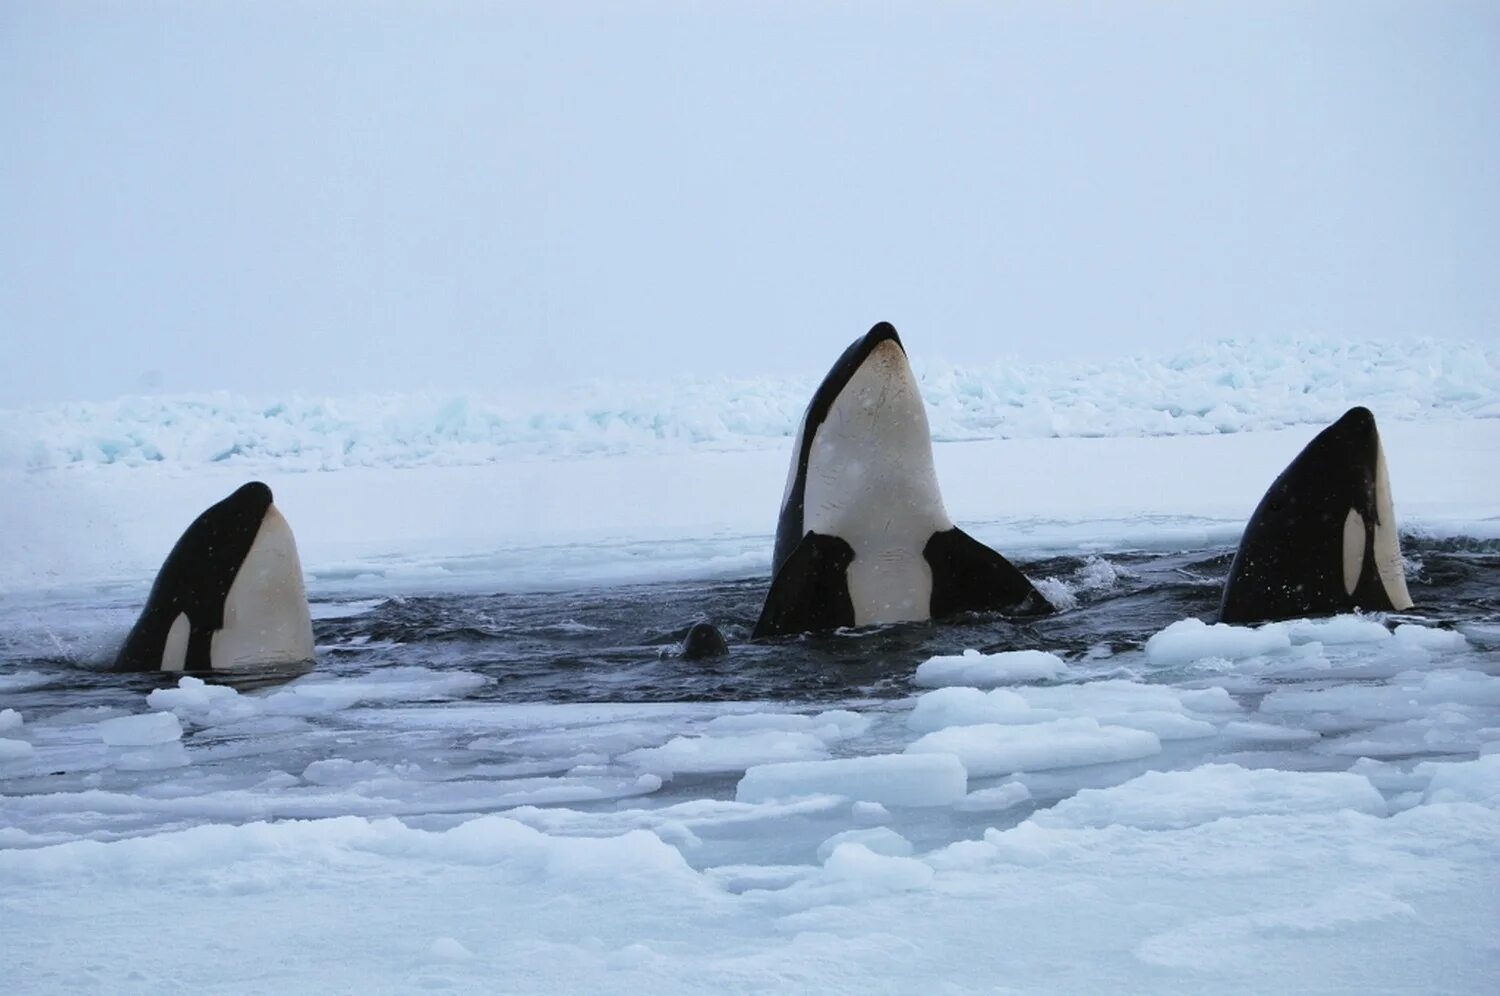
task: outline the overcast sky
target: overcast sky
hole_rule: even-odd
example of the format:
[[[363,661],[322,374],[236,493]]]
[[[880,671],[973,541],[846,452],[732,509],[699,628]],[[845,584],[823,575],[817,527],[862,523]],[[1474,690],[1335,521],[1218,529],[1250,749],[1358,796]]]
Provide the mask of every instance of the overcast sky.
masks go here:
[[[481,388],[595,377],[822,372],[847,342],[880,318],[896,322],[913,355],[970,364],[1155,350],[1228,335],[1496,336],[1500,326],[1500,3],[908,4],[281,3],[94,3],[6,0],[0,14],[0,407],[143,390],[344,393],[366,389]]]

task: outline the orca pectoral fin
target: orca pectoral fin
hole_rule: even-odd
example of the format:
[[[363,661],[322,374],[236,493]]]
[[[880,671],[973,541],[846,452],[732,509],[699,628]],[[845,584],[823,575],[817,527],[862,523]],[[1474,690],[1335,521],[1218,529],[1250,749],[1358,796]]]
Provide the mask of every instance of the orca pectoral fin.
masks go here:
[[[924,549],[924,555],[932,570],[933,582],[930,611],[934,618],[970,611],[997,611],[1012,615],[1038,615],[1051,613],[1055,610],[1023,574],[1003,556],[956,527],[933,535]]]
[[[763,609],[752,635],[755,639],[774,636],[833,629],[854,624],[854,612],[847,579],[847,569],[854,559],[852,547],[845,541],[837,537],[808,532],[789,555],[774,578]]]

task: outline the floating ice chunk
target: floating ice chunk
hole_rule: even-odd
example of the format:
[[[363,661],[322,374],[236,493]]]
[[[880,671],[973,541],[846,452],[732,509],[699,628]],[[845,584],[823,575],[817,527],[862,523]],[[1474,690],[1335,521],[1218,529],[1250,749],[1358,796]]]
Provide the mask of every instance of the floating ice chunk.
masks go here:
[[[1488,754],[1473,761],[1448,763],[1424,762],[1416,767],[1419,774],[1430,774],[1431,778],[1422,799],[1424,803],[1474,802],[1491,806],[1500,805],[1500,754]]]
[[[780,762],[820,760],[828,755],[823,740],[809,733],[770,730],[765,732],[719,737],[678,736],[660,746],[633,750],[621,755],[619,760],[646,770],[669,775],[675,773],[716,773],[742,771],[751,766]]]
[[[1023,688],[1016,689],[1014,693],[1034,708],[1055,710],[1060,713],[1079,713],[1093,715],[1146,711],[1173,712],[1237,712],[1240,708],[1224,688],[1215,687],[1193,690],[1121,679],[1108,679],[1083,683]]]
[[[745,714],[716,716],[703,727],[707,733],[716,736],[774,731],[809,732],[815,727],[812,718],[805,715],[794,713],[749,713]]]
[[[1343,685],[1326,688],[1278,688],[1266,696],[1260,704],[1260,711],[1266,715],[1299,714],[1326,717],[1318,722],[1331,728],[1346,723],[1350,717],[1391,723],[1442,718],[1432,707],[1451,702],[1460,709],[1500,704],[1500,679],[1471,670],[1441,670],[1437,671],[1405,671],[1394,676],[1388,685]]]
[[[191,676],[181,676],[176,688],[155,689],[147,697],[147,704],[151,709],[166,712],[206,725],[213,725],[245,719],[258,714],[261,710],[259,700],[240,694],[236,689],[226,686],[208,684],[201,679]]]
[[[372,674],[354,678],[319,677],[296,681],[285,688],[260,700],[266,712],[275,715],[307,716],[339,711],[360,703],[436,700],[461,697],[485,685],[488,679],[477,673],[462,671],[443,671],[414,666],[384,667]]]
[[[0,732],[7,732],[20,729],[24,722],[22,715],[18,711],[8,708],[0,711]]]
[[[1428,627],[1412,624],[1402,624],[1397,627],[1394,635],[1397,642],[1403,646],[1423,649],[1431,651],[1451,651],[1464,650],[1469,644],[1464,635],[1456,631]]]
[[[967,788],[967,773],[958,759],[950,754],[913,755],[902,754],[761,765],[748,769],[737,786],[736,799],[742,802],[761,802],[807,795],[832,794],[894,806],[946,806],[963,797]]]
[[[880,824],[889,820],[891,815],[888,809],[879,803],[866,801],[857,801],[851,804],[851,817],[857,822],[865,824]]]
[[[1395,676],[1395,682],[1421,681],[1419,696],[1423,702],[1451,702],[1469,705],[1500,705],[1500,678],[1471,670],[1443,670],[1431,672],[1404,672]]]
[[[873,723],[872,718],[850,710],[829,710],[812,717],[814,728],[813,732],[822,739],[830,742],[859,736],[866,732]]]
[[[1185,707],[1197,712],[1240,712],[1241,707],[1225,688],[1218,686],[1199,689],[1173,689],[1179,701]]]
[[[1189,717],[1180,712],[1159,710],[1142,710],[1140,711],[1099,715],[1097,719],[1102,724],[1132,728],[1152,733],[1162,740],[1187,740],[1212,736],[1218,732],[1218,728],[1209,722]]]
[[[1287,744],[1304,743],[1319,739],[1319,732],[1254,721],[1234,721],[1225,725],[1222,732],[1226,737],[1238,741],[1275,744]]]
[[[1261,701],[1259,711],[1265,715],[1330,714],[1341,717],[1391,721],[1418,718],[1427,710],[1418,703],[1412,690],[1389,685],[1369,686],[1342,685],[1336,687],[1316,689],[1280,688],[1274,690]]]
[[[117,770],[136,771],[164,770],[186,766],[190,763],[190,756],[180,741],[171,741],[124,752],[114,759],[113,765]]]
[[[1387,811],[1384,799],[1366,777],[1346,772],[1306,772],[1269,769],[1248,769],[1232,764],[1209,764],[1187,771],[1153,771],[1111,788],[1083,790],[1048,809],[1033,814],[1029,820],[1042,827],[1103,827],[1117,824],[1148,829],[1180,829],[1227,817],[1331,812],[1348,809],[1382,817]]]
[[[29,757],[33,754],[34,748],[29,742],[21,740],[5,738],[0,738],[0,762],[18,760]]]
[[[916,732],[931,732],[951,726],[972,725],[991,723],[1028,723],[1057,717],[1054,712],[1034,710],[1025,699],[1010,690],[996,689],[987,692],[973,687],[958,686],[937,689],[921,695],[907,718],[907,727]]]
[[[907,839],[898,833],[885,827],[849,830],[834,835],[825,840],[817,849],[817,857],[820,862],[825,862],[837,847],[848,842],[857,842],[875,853],[889,856],[908,857],[913,853],[913,847]]]
[[[824,871],[830,879],[852,881],[880,891],[906,891],[926,887],[932,880],[935,871],[927,864],[909,857],[882,854],[859,842],[843,842],[834,847],[824,863]]]
[[[1295,643],[1308,643],[1315,642],[1326,645],[1341,645],[1382,642],[1391,639],[1391,632],[1379,621],[1354,614],[1347,614],[1324,619],[1307,619],[1290,621],[1284,624],[1290,638]]]
[[[1144,647],[1147,658],[1156,665],[1180,665],[1211,657],[1239,660],[1289,648],[1292,642],[1282,624],[1271,624],[1257,628],[1238,626],[1221,623],[1209,625],[1196,618],[1188,618],[1173,623],[1150,638]]]
[[[972,776],[979,777],[1128,760],[1158,754],[1161,750],[1160,741],[1154,734],[1140,730],[1101,725],[1093,718],[1077,717],[1036,724],[1017,726],[990,724],[949,728],[925,735],[906,748],[911,755],[955,755]]]
[[[1394,793],[1407,793],[1412,791],[1425,789],[1430,783],[1432,773],[1406,768],[1400,765],[1369,758],[1359,758],[1350,765],[1349,771],[1367,777],[1374,786],[1388,796]],[[1421,792],[1417,791],[1417,799],[1420,803]]]
[[[929,687],[964,686],[985,687],[1047,679],[1056,679],[1066,671],[1066,664],[1056,655],[1036,650],[1011,651],[986,655],[974,650],[966,650],[962,655],[933,657],[918,667],[913,680],[918,686]]]
[[[966,812],[997,812],[1012,808],[1031,799],[1031,793],[1027,787],[1019,782],[1009,782],[1001,785],[972,792],[956,803],[954,808]]]
[[[227,866],[267,860],[296,879],[299,871],[323,868],[345,855],[372,861],[370,874],[379,874],[380,867],[407,860],[476,867],[532,881],[579,884],[592,890],[633,889],[647,881],[666,888],[695,889],[702,881],[676,849],[648,831],[634,830],[606,838],[552,837],[505,817],[487,814],[438,832],[413,828],[396,819],[344,816],[328,819],[255,822],[238,825],[211,824],[116,842],[104,849],[92,841],[72,841],[20,859],[0,851],[0,877],[8,884],[19,881],[43,881],[61,875],[88,875],[106,871],[124,881],[159,887],[162,875],[195,877],[204,870],[221,871]],[[355,890],[367,887],[371,879],[359,878]]]
[[[1416,719],[1382,724],[1366,731],[1329,740],[1321,747],[1324,751],[1337,755],[1370,758],[1390,757],[1399,758],[1421,753],[1462,753],[1475,751],[1484,733],[1477,727],[1478,721],[1466,707],[1441,703]],[[1340,726],[1339,717],[1329,717],[1326,721],[1332,733]],[[1323,717],[1313,717],[1314,721],[1325,721]]]
[[[168,711],[120,717],[100,722],[97,726],[100,737],[106,745],[131,747],[157,745],[179,740],[182,735],[182,726],[176,716]]]

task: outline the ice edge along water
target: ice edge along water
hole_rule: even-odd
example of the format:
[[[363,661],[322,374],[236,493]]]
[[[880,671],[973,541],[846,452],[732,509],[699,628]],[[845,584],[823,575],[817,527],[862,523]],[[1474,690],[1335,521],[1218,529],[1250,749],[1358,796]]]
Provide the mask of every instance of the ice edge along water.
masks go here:
[[[0,469],[15,471],[83,467],[159,465],[182,468],[231,464],[243,474],[369,467],[460,466],[503,460],[780,447],[792,436],[817,379],[678,378],[651,383],[592,384],[543,390],[508,390],[505,395],[428,393],[251,399],[225,394],[167,397],[143,396],[0,411]],[[917,357],[915,364],[934,437],[937,441],[1224,434],[1331,422],[1356,402],[1373,408],[1383,426],[1400,419],[1500,417],[1500,349],[1488,342],[1438,339],[1383,342],[1308,339],[1224,341],[1167,355],[1123,357],[1106,362],[960,367]]]

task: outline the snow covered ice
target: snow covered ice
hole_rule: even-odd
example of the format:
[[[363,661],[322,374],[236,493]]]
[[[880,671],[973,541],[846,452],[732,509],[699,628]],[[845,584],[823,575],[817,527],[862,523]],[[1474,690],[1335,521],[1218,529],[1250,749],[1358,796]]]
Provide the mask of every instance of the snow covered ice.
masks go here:
[[[979,618],[752,644],[789,439],[807,385],[717,383],[634,394],[636,413],[597,418],[609,397],[546,413],[416,397],[256,406],[242,399],[136,401],[5,414],[4,501],[25,534],[9,534],[0,576],[0,910],[7,975],[25,992],[341,991],[1408,992],[1490,993],[1500,972],[1500,504],[1500,406],[1490,347],[1322,345],[1274,354],[1233,345],[1102,369],[924,370],[945,494],[956,521],[1010,553],[1064,612],[1022,624]],[[1238,529],[1280,467],[1357,390],[1379,413],[1417,611],[1227,627],[1210,621]],[[167,548],[193,513],[252,474],[266,477],[299,535],[319,649],[318,669],[294,680],[221,684],[190,676],[101,675]],[[705,617],[727,631],[730,658],[686,663],[673,655],[684,628]],[[1144,403],[1176,390],[1172,412]]]

